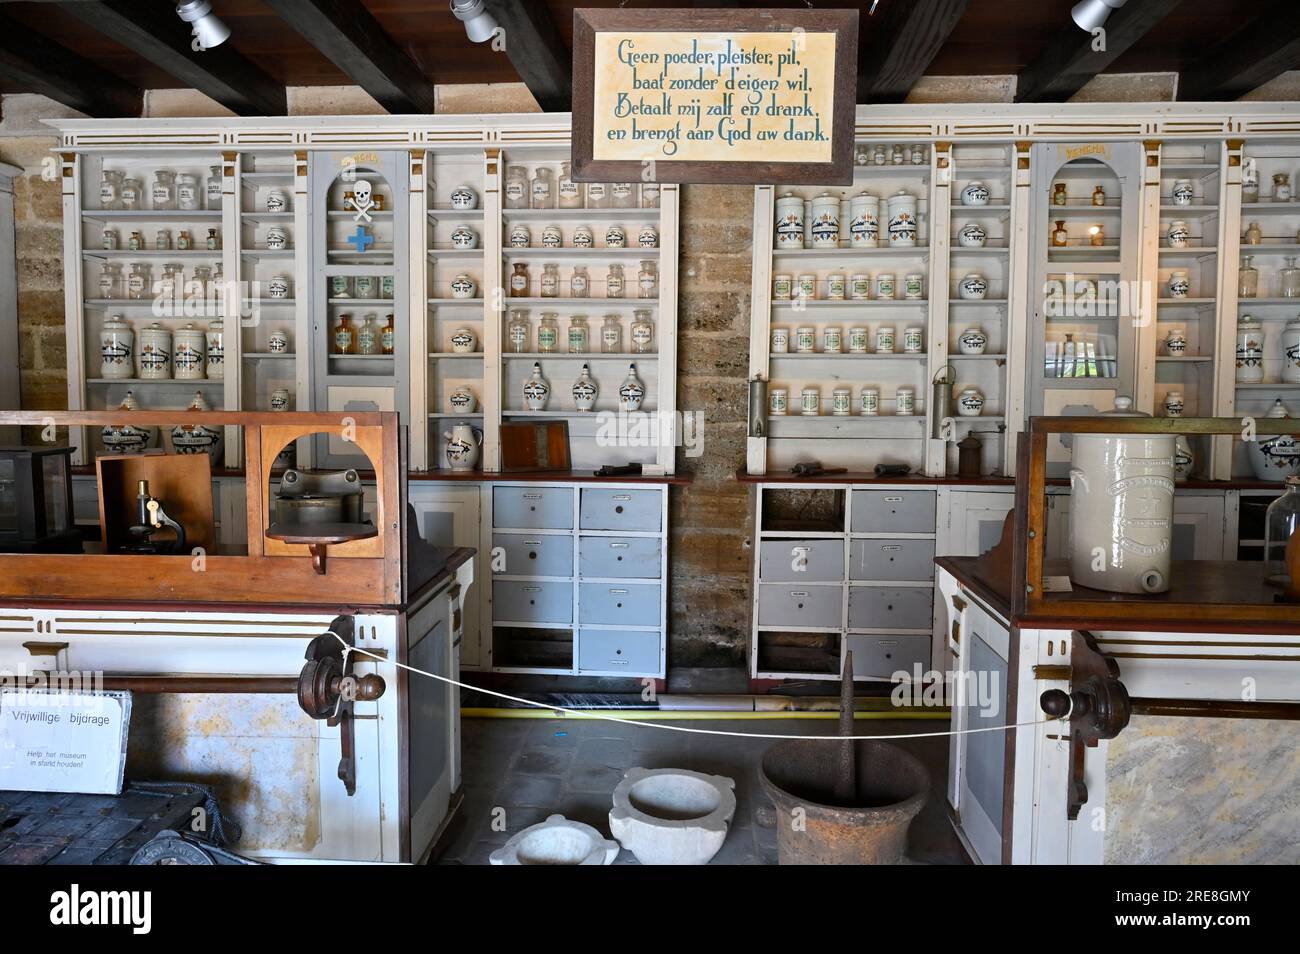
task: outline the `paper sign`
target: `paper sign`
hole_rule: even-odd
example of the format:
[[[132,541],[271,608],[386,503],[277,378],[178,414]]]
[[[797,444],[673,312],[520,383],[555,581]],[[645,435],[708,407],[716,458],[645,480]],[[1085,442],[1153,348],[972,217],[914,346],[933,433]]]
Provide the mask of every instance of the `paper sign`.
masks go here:
[[[0,690],[0,790],[110,794],[121,794],[131,707],[129,691],[82,692],[8,688]]]

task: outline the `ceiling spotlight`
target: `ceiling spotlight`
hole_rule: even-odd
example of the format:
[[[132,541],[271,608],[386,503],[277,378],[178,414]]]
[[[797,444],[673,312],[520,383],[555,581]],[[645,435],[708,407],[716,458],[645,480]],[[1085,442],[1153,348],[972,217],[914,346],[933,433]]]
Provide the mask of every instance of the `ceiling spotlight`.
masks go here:
[[[464,22],[467,35],[472,42],[477,43],[485,42],[492,38],[498,28],[498,24],[494,17],[486,11],[485,0],[451,0],[451,10],[456,17]]]
[[[231,31],[220,19],[212,14],[211,0],[184,0],[177,5],[177,14],[183,21],[192,24],[194,36],[198,38],[199,48],[205,50],[218,46],[230,37]]]
[[[1101,28],[1112,11],[1121,7],[1125,4],[1127,0],[1081,0],[1072,9],[1071,14],[1074,21],[1081,29],[1089,32]]]

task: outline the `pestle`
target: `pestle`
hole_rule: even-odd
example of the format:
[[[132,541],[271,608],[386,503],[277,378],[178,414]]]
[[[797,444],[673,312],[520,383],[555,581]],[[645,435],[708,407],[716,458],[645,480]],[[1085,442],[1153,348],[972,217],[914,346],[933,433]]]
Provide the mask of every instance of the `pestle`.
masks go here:
[[[839,749],[834,794],[835,804],[847,807],[856,805],[856,783],[855,742],[850,738],[854,733],[854,712],[853,659],[852,650],[846,650],[841,681],[839,731],[842,740],[837,743]]]

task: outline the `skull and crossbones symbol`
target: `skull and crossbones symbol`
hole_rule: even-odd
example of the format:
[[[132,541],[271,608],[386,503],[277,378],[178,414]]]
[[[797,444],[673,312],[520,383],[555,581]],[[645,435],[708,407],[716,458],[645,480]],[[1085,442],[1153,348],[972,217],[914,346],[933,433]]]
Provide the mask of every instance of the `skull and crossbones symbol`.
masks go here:
[[[364,222],[372,222],[371,212],[375,205],[372,185],[368,180],[358,179],[354,184],[351,199],[352,207],[357,210],[353,220],[360,223],[364,218]]]

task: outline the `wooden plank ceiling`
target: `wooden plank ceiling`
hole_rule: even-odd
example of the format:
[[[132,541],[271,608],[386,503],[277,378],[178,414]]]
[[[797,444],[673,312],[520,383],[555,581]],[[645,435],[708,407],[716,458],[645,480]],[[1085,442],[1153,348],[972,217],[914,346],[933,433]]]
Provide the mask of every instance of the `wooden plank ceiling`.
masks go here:
[[[0,0],[0,92],[41,92],[94,116],[137,114],[140,89],[196,87],[241,114],[283,114],[286,86],[358,84],[392,112],[432,112],[435,84],[525,82],[545,110],[568,109],[573,10],[580,6],[615,7],[619,0],[486,0],[508,33],[504,52],[470,42],[444,0],[213,0],[214,11],[232,29],[232,39],[214,51],[190,51],[188,27],[174,15],[175,0]],[[1069,21],[1074,0],[883,0],[855,4],[830,0],[816,6],[860,8],[859,102],[901,102],[921,76],[1018,75],[1018,100],[1065,101],[1097,73],[1179,72],[1180,99],[1235,99],[1287,70],[1300,68],[1300,23],[1291,0],[1132,0],[1109,18],[1105,51],[1092,50],[1092,38]],[[639,7],[805,7],[803,1],[634,0]]]

